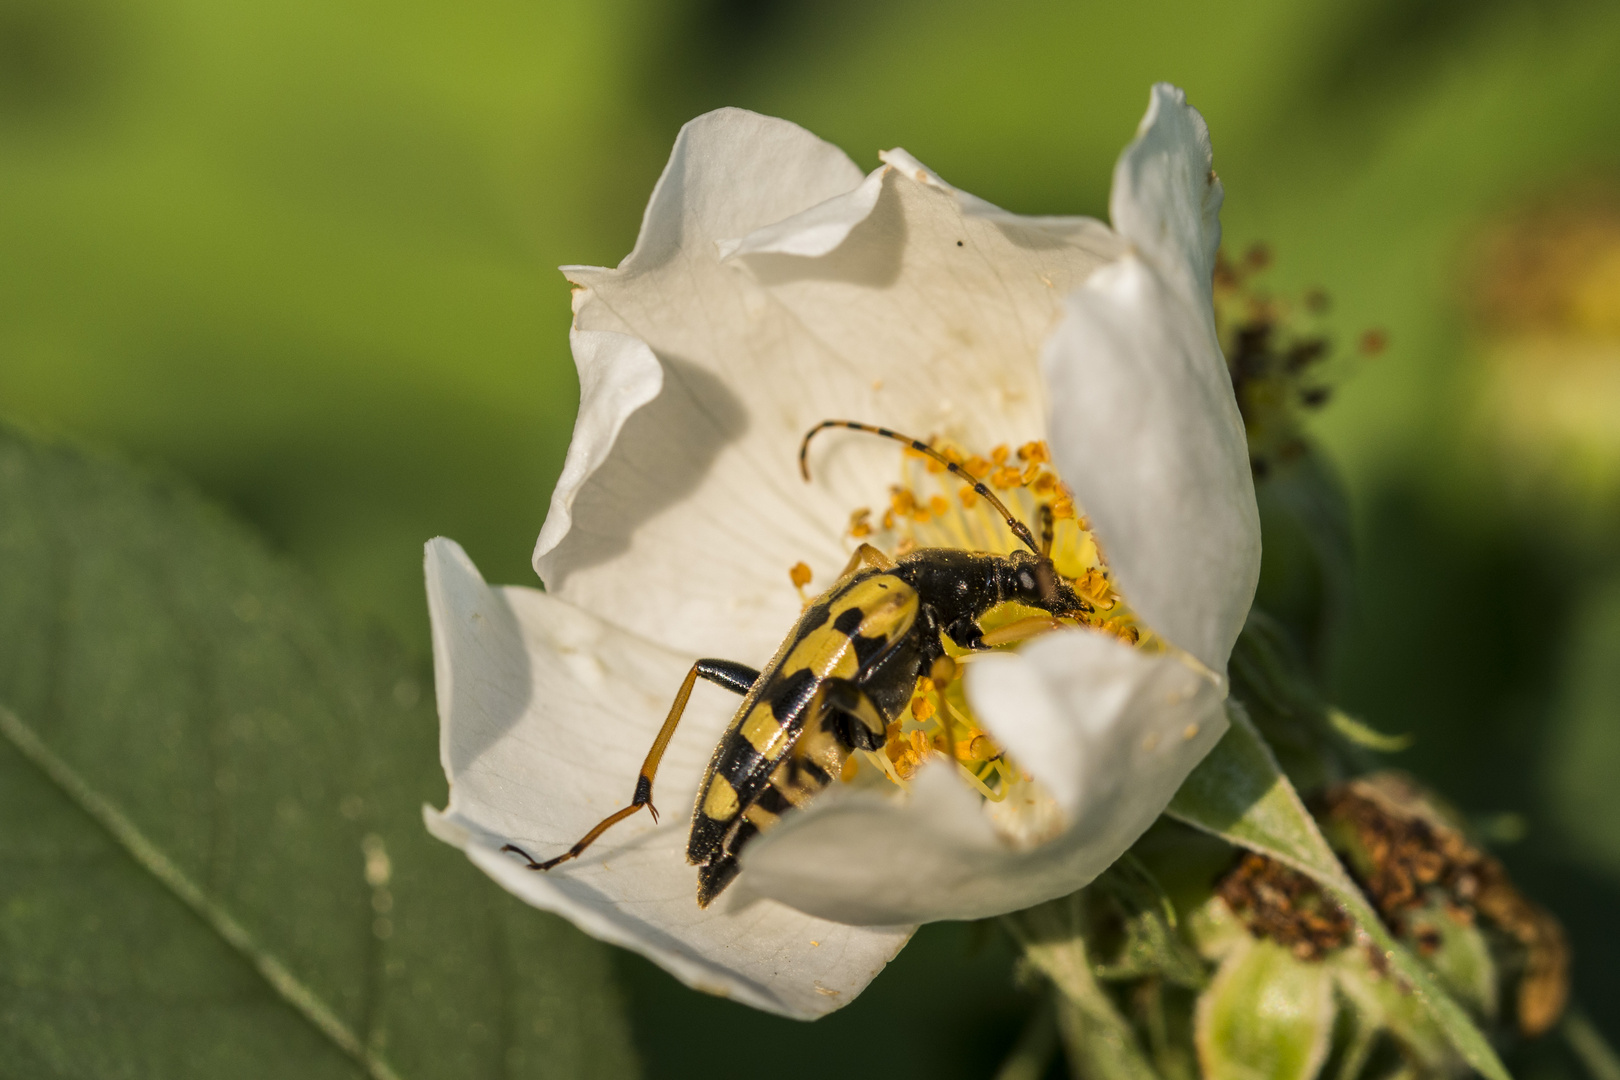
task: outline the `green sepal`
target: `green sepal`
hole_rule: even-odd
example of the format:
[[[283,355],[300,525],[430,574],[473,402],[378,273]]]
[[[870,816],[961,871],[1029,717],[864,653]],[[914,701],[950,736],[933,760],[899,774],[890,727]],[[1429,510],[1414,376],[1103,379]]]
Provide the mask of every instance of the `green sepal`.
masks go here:
[[[1229,952],[1197,1004],[1195,1027],[1199,1060],[1205,1080],[1313,1080],[1326,1058],[1333,1034],[1335,1011],[1332,973],[1324,964],[1299,961],[1286,949],[1269,941],[1248,939]]]
[[[1305,645],[1314,669],[1321,671],[1345,629],[1355,606],[1354,541],[1349,501],[1340,477],[1322,452],[1304,440],[1302,454],[1268,473],[1255,487],[1265,540],[1266,564],[1263,568],[1258,601],[1268,609],[1286,615],[1286,621]]]
[[[1175,906],[1150,871],[1129,852],[1090,885],[1085,893],[1093,909],[1093,927],[1106,920],[1117,924],[1117,944],[1110,959],[1095,963],[1097,977],[1111,981],[1156,976],[1173,985],[1188,989],[1200,989],[1208,982],[1204,964],[1179,931]],[[1093,933],[1094,946],[1100,935]]]
[[[1392,735],[1382,732],[1338,709],[1328,709],[1327,717],[1334,730],[1356,745],[1382,753],[1395,753],[1409,748],[1416,739],[1411,733]]]
[[[1284,626],[1256,607],[1250,613],[1229,660],[1228,672],[1232,682],[1232,697],[1242,703],[1255,727],[1260,731],[1291,781],[1301,789],[1314,790],[1334,784],[1364,769],[1371,763],[1361,745],[1338,729],[1332,721],[1332,708],[1322,699],[1307,668]]]
[[[1082,893],[1076,893],[1004,917],[1002,921],[1022,949],[1025,960],[1049,980],[1055,990],[1058,1028],[1075,1074],[1085,1080],[1163,1080],[1145,1055],[1135,1031],[1096,977],[1094,960],[1088,946],[1088,925]]]
[[[1386,968],[1374,968],[1365,949],[1346,949],[1323,962],[1333,972],[1339,992],[1347,1004],[1347,1010],[1357,1017],[1360,1032],[1369,1035],[1384,1031],[1397,1041],[1409,1057],[1428,1073],[1443,1075],[1457,1071],[1457,1058],[1447,1033],[1425,1003],[1399,985]]]
[[[1476,921],[1460,918],[1441,903],[1431,903],[1423,908],[1409,913],[1404,917],[1405,941],[1422,942],[1429,934],[1432,947],[1423,960],[1440,982],[1458,1001],[1486,1020],[1497,1019],[1499,1007],[1499,972],[1486,935]]]

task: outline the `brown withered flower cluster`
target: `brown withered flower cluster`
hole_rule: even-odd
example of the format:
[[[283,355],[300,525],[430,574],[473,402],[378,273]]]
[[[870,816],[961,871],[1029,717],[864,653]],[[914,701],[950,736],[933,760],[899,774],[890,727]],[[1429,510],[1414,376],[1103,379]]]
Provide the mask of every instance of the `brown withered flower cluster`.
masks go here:
[[[1338,841],[1349,840],[1346,862],[1393,931],[1415,938],[1420,953],[1438,948],[1438,942],[1410,923],[1412,914],[1438,900],[1447,916],[1465,924],[1480,918],[1523,948],[1518,983],[1516,1009],[1520,1030],[1531,1037],[1549,1030],[1562,1014],[1569,994],[1569,953],[1562,928],[1554,917],[1519,893],[1499,861],[1472,844],[1446,813],[1408,777],[1387,771],[1358,779],[1328,791],[1323,799],[1323,820]]]
[[[1245,852],[1234,867],[1218,881],[1215,892],[1255,937],[1270,940],[1289,948],[1299,960],[1314,960],[1349,943],[1353,934],[1353,925],[1346,913],[1307,876],[1261,854]]]
[[[1337,381],[1328,364],[1334,353],[1332,338],[1319,325],[1331,304],[1325,291],[1313,288],[1296,301],[1274,295],[1261,288],[1257,279],[1272,263],[1271,251],[1264,244],[1255,244],[1236,261],[1219,252],[1214,275],[1214,297],[1218,331],[1249,442],[1251,465],[1256,479],[1263,479],[1274,469],[1301,457],[1307,449],[1302,432],[1303,413],[1327,405]],[[1362,356],[1378,355],[1387,345],[1386,335],[1378,329],[1362,333],[1357,348]]]

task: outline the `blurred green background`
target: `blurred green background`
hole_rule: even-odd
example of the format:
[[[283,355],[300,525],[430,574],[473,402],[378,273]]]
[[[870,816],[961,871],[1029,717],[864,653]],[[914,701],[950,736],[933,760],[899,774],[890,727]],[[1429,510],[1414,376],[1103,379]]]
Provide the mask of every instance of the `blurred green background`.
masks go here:
[[[696,0],[680,3],[473,0],[455,5],[359,0],[0,0],[0,416],[85,439],[190,478],[426,660],[420,544],[438,533],[462,541],[491,580],[534,583],[528,561],[577,405],[561,262],[613,264],[631,248],[642,208],[680,123],[706,108],[734,104],[794,119],[873,167],[878,149],[901,144],[956,184],[1018,212],[1105,214],[1111,168],[1160,78],[1181,84],[1213,129],[1229,245],[1270,244],[1277,290],[1327,287],[1342,340],[1374,325],[1390,332],[1391,349],[1350,369],[1314,430],[1345,477],[1357,516],[1359,607],[1326,665],[1342,704],[1382,728],[1418,736],[1401,759],[1473,814],[1520,813],[1527,834],[1502,854],[1523,886],[1565,919],[1575,946],[1577,994],[1612,1039],[1620,1028],[1620,439],[1620,268],[1620,136],[1620,6],[1611,2],[1475,0],[1119,4],[942,0]],[[810,1030],[695,996],[633,957],[620,962],[649,1076],[703,1072],[722,1028],[752,1057],[792,1040],[785,1076],[845,1069],[981,1076],[994,1068],[1024,1010],[1001,943],[934,927],[854,1006]],[[1557,294],[1535,312],[1501,314],[1501,281]],[[1543,400],[1560,386],[1587,406],[1579,422]],[[1571,234],[1596,253],[1546,268]],[[1270,565],[1265,589],[1283,605],[1295,584]],[[1585,357],[1571,390],[1563,355]]]

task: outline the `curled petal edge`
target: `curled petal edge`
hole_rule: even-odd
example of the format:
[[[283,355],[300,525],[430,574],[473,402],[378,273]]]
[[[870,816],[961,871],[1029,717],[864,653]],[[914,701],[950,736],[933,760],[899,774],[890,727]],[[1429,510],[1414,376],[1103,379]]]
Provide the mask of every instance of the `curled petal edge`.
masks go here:
[[[554,552],[573,526],[572,509],[576,496],[608,458],[624,424],[631,415],[657,397],[663,388],[663,368],[648,345],[635,336],[612,332],[573,329],[569,335],[579,377],[580,405],[564,464],[551,498],[550,507],[533,552],[533,565],[543,581],[550,580]]]
[[[862,172],[842,150],[792,122],[728,106],[702,115],[683,125],[647,205],[635,245],[618,267],[617,273],[643,272],[671,259],[696,236],[718,244],[730,236],[766,228],[853,190],[861,183]],[[572,280],[615,272],[591,266],[563,266],[563,272]]]
[[[783,220],[760,228],[740,238],[721,240],[716,245],[720,259],[761,254],[781,254],[809,257],[823,256],[837,249],[853,229],[868,217],[876,207],[882,191],[882,170],[875,170],[851,191],[834,197]]]
[[[1007,211],[987,201],[955,187],[903,149],[895,148],[879,154],[885,165],[869,174],[857,188],[783,220],[756,230],[743,237],[720,241],[717,246],[721,260],[760,254],[783,254],[816,258],[836,251],[853,229],[867,219],[879,203],[886,175],[893,170],[909,181],[950,194],[964,215],[983,219],[1005,228],[1046,233],[1065,240],[1084,235],[1092,244],[1106,249],[1116,237],[1104,223],[1084,216],[1026,216]]]
[[[1107,225],[1093,218],[1077,215],[1022,215],[1007,210],[950,184],[904,149],[894,148],[880,153],[879,157],[885,164],[921,184],[952,194],[964,215],[983,219],[1006,228],[1047,233],[1055,237],[1067,239],[1085,234],[1090,241],[1105,250],[1118,241]]]

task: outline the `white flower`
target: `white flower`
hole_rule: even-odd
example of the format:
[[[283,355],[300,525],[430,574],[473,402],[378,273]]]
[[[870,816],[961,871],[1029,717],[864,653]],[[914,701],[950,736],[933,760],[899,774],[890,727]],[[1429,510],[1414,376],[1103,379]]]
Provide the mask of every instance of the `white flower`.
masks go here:
[[[1115,172],[1110,227],[1089,219],[1016,216],[953,188],[899,149],[866,178],[841,151],[787,122],[729,109],[688,123],[651,198],[636,247],[617,269],[571,267],[581,403],[573,440],[534,557],[548,591],[489,587],[452,541],[434,540],[426,552],[443,762],[451,787],[449,806],[427,822],[510,891],[601,938],[641,952],[693,986],[789,1016],[816,1017],[852,1000],[923,921],[982,917],[1022,908],[1084,886],[1138,837],[1224,730],[1225,666],[1258,579],[1259,531],[1242,427],[1215,335],[1210,296],[1221,196],[1202,119],[1177,89],[1161,84]],[[943,757],[931,755],[902,792],[870,768],[751,842],[739,880],[707,909],[697,906],[684,814],[738,699],[701,682],[656,779],[662,824],[641,813],[616,826],[578,860],[540,874],[499,849],[510,842],[543,859],[562,851],[629,797],[642,758],[692,660],[717,656],[763,667],[801,611],[787,571],[802,560],[827,584],[849,558],[851,511],[888,505],[902,456],[893,443],[845,432],[816,445],[814,484],[801,483],[794,464],[801,434],[824,417],[867,420],[974,451],[1047,439],[1055,469],[1088,517],[1112,584],[1158,648],[1138,648],[1092,628],[1061,629],[966,663],[964,711],[1011,760],[1000,783],[1020,798],[992,805]],[[1097,556],[1073,523],[1059,541]],[[933,534],[903,517],[894,528],[926,543]]]

